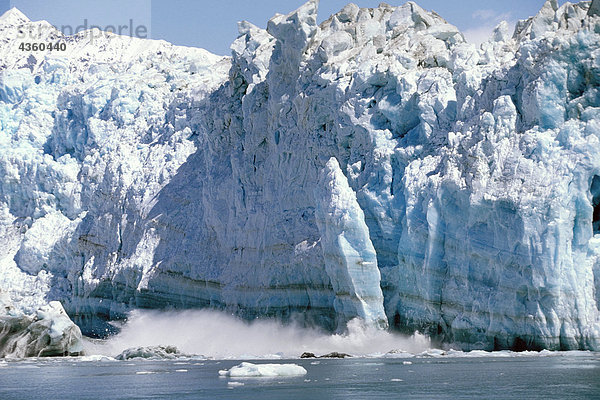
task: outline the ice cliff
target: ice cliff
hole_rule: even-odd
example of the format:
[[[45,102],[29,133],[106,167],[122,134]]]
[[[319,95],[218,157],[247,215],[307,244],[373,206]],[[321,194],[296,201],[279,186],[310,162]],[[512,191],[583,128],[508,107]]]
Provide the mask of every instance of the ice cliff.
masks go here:
[[[14,305],[6,294],[0,291],[0,358],[9,357],[15,358],[49,356],[79,355],[83,353],[82,335],[80,329],[74,324],[66,313],[59,301],[53,301],[39,308],[34,315],[26,315]]]
[[[214,56],[206,51],[91,31],[65,38],[45,22],[31,22],[15,9],[0,17],[0,287],[24,313],[32,313],[48,301],[59,300],[84,333],[102,335],[109,326],[104,321],[122,317],[130,308],[221,308],[246,317],[297,318],[335,330],[353,317],[411,332],[418,329],[462,349],[540,348],[561,349],[600,349],[600,5],[597,0],[560,6],[548,0],[537,15],[510,28],[503,22],[480,48],[466,42],[458,29],[412,2],[366,10],[350,4],[318,26],[316,0],[287,15],[275,15],[264,30],[243,21],[230,58]],[[64,41],[67,52],[19,52],[20,41]]]

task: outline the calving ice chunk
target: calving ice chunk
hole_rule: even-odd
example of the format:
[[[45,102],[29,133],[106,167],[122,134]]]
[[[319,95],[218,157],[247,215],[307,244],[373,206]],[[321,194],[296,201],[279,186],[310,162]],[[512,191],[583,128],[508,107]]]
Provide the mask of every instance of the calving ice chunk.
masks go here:
[[[380,273],[377,267],[376,253],[369,237],[369,231],[364,219],[364,214],[357,201],[354,193],[335,158],[331,158],[321,172],[315,192],[316,205],[315,218],[321,234],[321,243],[326,271],[330,279],[332,287],[335,292],[334,308],[343,328],[349,320],[358,316],[370,324],[387,328],[387,321],[383,307],[383,297],[380,285]]]
[[[293,319],[335,330],[356,316],[372,326],[423,332],[461,349],[600,349],[600,193],[600,95],[600,18],[598,1],[561,5],[548,0],[536,16],[520,22],[513,29],[503,22],[480,48],[468,43],[455,27],[414,3],[368,9],[350,4],[318,26],[316,0],[287,15],[275,15],[264,30],[243,21],[229,57],[219,57],[202,50],[109,34],[91,42],[84,34],[66,37],[44,22],[32,22],[15,9],[0,17],[0,287],[29,315],[50,300],[60,300],[85,333],[101,336],[112,328],[106,321],[123,316],[133,308],[221,308],[249,319],[264,316]],[[40,39],[67,44],[65,52],[39,53],[16,51],[18,29],[39,33]]]

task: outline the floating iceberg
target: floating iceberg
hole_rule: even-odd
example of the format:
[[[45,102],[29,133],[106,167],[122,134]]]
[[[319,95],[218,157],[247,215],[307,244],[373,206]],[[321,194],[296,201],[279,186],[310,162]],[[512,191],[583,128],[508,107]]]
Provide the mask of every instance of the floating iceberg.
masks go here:
[[[190,356],[182,353],[174,346],[144,346],[131,348],[125,350],[115,357],[116,360],[127,360],[136,358],[155,359],[174,359],[184,357],[190,357]]]
[[[297,364],[255,364],[247,362],[244,362],[227,370],[219,370],[219,376],[238,377],[267,377],[290,376],[299,376],[307,374],[307,370]]]

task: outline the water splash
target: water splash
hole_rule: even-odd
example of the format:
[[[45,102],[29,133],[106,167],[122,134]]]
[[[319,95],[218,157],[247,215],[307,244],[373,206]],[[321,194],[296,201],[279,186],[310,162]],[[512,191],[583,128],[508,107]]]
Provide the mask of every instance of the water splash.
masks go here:
[[[86,349],[87,353],[114,356],[127,348],[141,346],[174,345],[186,354],[196,354],[220,359],[235,358],[239,359],[262,358],[295,358],[304,352],[311,352],[320,355],[336,351],[361,356],[385,353],[391,351],[404,351],[415,354],[430,348],[430,340],[421,335],[405,336],[367,327],[359,320],[353,320],[348,323],[348,332],[344,334],[331,334],[293,324],[284,325],[278,322],[261,320],[247,322],[225,313],[207,310],[174,312],[136,311],[129,316],[127,323],[123,325],[120,333],[104,341],[88,342]]]

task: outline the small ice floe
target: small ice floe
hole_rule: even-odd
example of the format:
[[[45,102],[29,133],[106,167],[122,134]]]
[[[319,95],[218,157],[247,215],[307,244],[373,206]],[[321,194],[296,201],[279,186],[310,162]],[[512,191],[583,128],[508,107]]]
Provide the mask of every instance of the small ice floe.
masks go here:
[[[389,381],[396,382],[403,382],[403,379],[397,378],[393,378]]]
[[[228,381],[228,386],[231,387],[235,387],[244,386],[244,383],[240,382],[233,381],[229,382]]]
[[[174,346],[144,346],[140,347],[130,348],[125,350],[114,358],[118,360],[128,360],[136,358],[153,359],[166,359],[187,358],[191,356],[183,353],[182,353]]]
[[[256,364],[245,362],[244,362],[227,370],[219,370],[219,376],[240,377],[264,377],[287,376],[297,376],[304,375],[308,372],[302,367],[295,364]]]
[[[189,371],[186,369],[178,369],[174,371],[180,373],[185,373]]]
[[[284,354],[281,352],[277,352],[279,353],[267,354],[260,357],[260,358],[264,359],[275,360],[282,359],[284,358]]]
[[[418,354],[417,357],[442,357],[447,355],[447,352],[443,350],[439,349],[430,349]]]
[[[137,370],[136,375],[146,375],[155,374],[158,372],[152,371],[138,371]]]
[[[345,353],[335,352],[331,352],[317,357],[314,353],[309,352],[305,352],[301,354],[300,358],[304,359],[305,358],[345,358],[352,357],[352,355]]]
[[[318,358],[345,358],[352,357],[352,355],[346,353],[333,352],[323,355],[322,355]]]
[[[82,356],[78,358],[78,361],[85,362],[107,362],[116,361],[116,359],[112,357],[101,355],[91,355],[87,356]]]
[[[409,352],[403,350],[397,349],[393,350],[391,350],[384,354],[377,358],[411,358],[415,357],[415,355]]]
[[[403,363],[401,364],[406,365],[410,365],[414,364],[410,361],[403,361]]]

